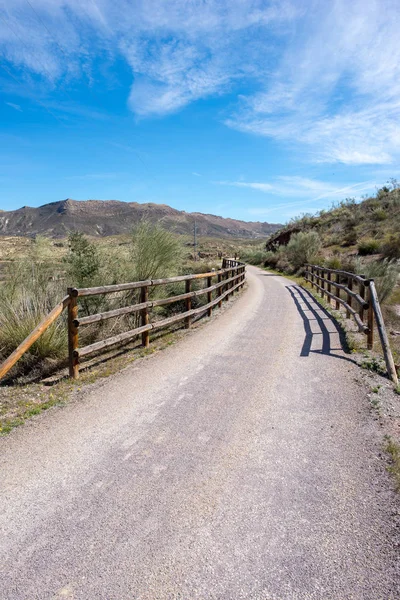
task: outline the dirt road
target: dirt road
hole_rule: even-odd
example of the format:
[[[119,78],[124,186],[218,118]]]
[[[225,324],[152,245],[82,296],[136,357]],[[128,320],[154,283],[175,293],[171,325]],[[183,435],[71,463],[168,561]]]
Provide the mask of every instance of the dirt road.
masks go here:
[[[249,267],[247,289],[229,309],[170,348],[88,389],[79,402],[44,415],[0,441],[2,475],[0,485],[1,574],[0,593],[1,600],[72,598],[76,600],[242,600],[348,600],[398,600],[400,579],[396,574],[392,524],[394,493],[381,454],[382,437],[369,411],[359,369],[342,350],[335,324],[305,291],[283,278]]]

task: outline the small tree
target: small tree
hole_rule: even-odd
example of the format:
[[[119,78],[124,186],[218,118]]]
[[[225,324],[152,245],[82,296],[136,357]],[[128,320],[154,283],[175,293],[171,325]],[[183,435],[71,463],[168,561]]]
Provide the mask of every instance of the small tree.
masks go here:
[[[67,270],[70,281],[75,287],[83,287],[92,285],[95,281],[100,271],[100,259],[95,245],[88,240],[82,232],[71,232],[68,238],[69,252],[64,260],[67,266]]]
[[[321,246],[321,241],[318,233],[314,231],[308,232],[300,232],[293,235],[292,236],[287,246],[287,255],[294,268],[297,270],[304,266],[307,263],[312,262],[312,260],[317,254]]]
[[[164,277],[166,277],[177,271],[180,265],[182,258],[182,250],[181,245],[177,238],[171,233],[162,228],[160,225],[150,223],[146,221],[142,221],[135,228],[133,232],[132,243],[132,255],[134,263],[134,269],[135,279],[139,281]]]

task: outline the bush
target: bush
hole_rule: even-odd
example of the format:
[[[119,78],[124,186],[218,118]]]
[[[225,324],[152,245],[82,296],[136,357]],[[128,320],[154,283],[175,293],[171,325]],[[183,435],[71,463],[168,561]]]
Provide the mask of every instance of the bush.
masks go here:
[[[383,221],[387,219],[388,217],[388,215],[386,211],[382,208],[376,208],[372,211],[373,217],[374,219],[378,221]]]
[[[54,266],[51,261],[51,246],[49,240],[38,236],[32,243],[29,253],[29,259],[21,259],[12,263],[6,274],[6,278],[0,289],[0,358],[6,358],[33,330],[42,319],[49,313],[65,294],[65,284],[54,276]],[[66,341],[67,335],[65,319],[59,319],[41,336],[19,362],[15,372],[21,373],[32,366],[33,362],[37,363],[37,358],[44,366],[47,359],[65,358],[67,345]]]
[[[280,252],[275,252],[269,251],[265,253],[264,258],[264,266],[267,267],[276,268],[278,263],[280,259]]]
[[[400,259],[400,233],[396,233],[398,234],[393,234],[386,238],[383,244],[382,249],[384,256],[390,260],[396,259]]]
[[[313,262],[321,246],[321,241],[319,236],[314,230],[309,232],[300,232],[293,235],[290,240],[286,248],[288,258],[293,267],[297,270],[304,266],[307,263]]]
[[[346,247],[355,245],[357,242],[357,233],[354,229],[350,229],[343,237],[342,246]]]
[[[134,279],[138,281],[142,281],[150,279],[165,278],[177,272],[181,266],[183,253],[181,244],[175,235],[167,231],[158,225],[143,221],[134,228],[132,240],[132,256],[134,264]]]
[[[73,287],[89,287],[95,284],[99,274],[100,268],[100,259],[95,245],[89,242],[85,235],[80,232],[72,232],[68,238],[69,252],[64,260],[66,266],[68,279]]]
[[[11,304],[3,295],[0,300],[0,351],[3,356],[9,355],[34,329],[37,325],[49,312],[49,307],[44,293],[39,297],[28,292],[24,292],[16,303]],[[33,345],[29,351],[29,355],[42,359],[65,357],[67,345],[67,330],[65,320],[59,319],[47,329]]]
[[[364,264],[360,262],[357,266],[357,272],[364,275],[368,278],[374,279],[379,301],[383,304],[388,300],[393,291],[398,279],[399,271],[399,266],[394,261],[384,260],[375,262],[368,264]]]
[[[243,261],[256,266],[263,265],[266,257],[268,254],[263,247],[257,247],[253,248],[246,248],[241,252],[240,256]]]
[[[380,246],[378,240],[372,238],[368,238],[368,239],[361,240],[359,244],[358,245],[358,255],[363,256],[375,254],[379,252]]]
[[[330,269],[338,270],[342,270],[342,263],[339,257],[338,256],[334,256],[326,260],[325,266]]]

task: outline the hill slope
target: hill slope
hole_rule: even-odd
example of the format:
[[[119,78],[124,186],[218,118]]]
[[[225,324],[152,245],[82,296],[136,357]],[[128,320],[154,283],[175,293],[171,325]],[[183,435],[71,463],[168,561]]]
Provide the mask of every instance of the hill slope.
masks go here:
[[[351,199],[344,200],[330,210],[322,211],[316,216],[305,215],[298,219],[294,219],[285,227],[271,235],[266,244],[266,249],[271,250],[278,245],[286,245],[293,234],[299,231],[317,231],[321,239],[325,255],[333,254],[352,255],[382,254],[390,258],[400,258],[400,188],[396,182],[389,187],[385,186],[377,191],[376,196],[368,198],[359,203]]]
[[[14,211],[0,211],[0,235],[27,236],[43,234],[55,237],[64,237],[70,231],[78,230],[89,235],[106,236],[127,233],[131,230],[132,226],[144,218],[152,222],[158,222],[171,231],[180,234],[190,234],[193,230],[193,224],[195,218],[198,234],[204,236],[254,238],[267,236],[277,230],[282,225],[257,222],[247,222],[201,213],[187,213],[162,204],[140,204],[135,202],[129,203],[113,200],[93,200],[79,201],[68,199],[33,208],[26,206]]]

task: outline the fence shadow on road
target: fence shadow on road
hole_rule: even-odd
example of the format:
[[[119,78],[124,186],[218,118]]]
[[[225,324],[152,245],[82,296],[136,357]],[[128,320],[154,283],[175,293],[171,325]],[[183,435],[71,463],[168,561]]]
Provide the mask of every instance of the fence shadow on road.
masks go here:
[[[308,357],[311,352],[321,354],[328,355],[357,364],[356,361],[345,355],[335,353],[338,352],[349,352],[344,330],[332,316],[321,305],[317,303],[313,295],[303,288],[297,285],[289,285],[285,287],[291,295],[298,311],[303,321],[305,333],[305,337],[301,351],[299,356]],[[312,349],[313,342],[316,338],[321,339],[320,335],[322,338],[319,349]],[[327,328],[327,324],[331,325],[331,330]]]

